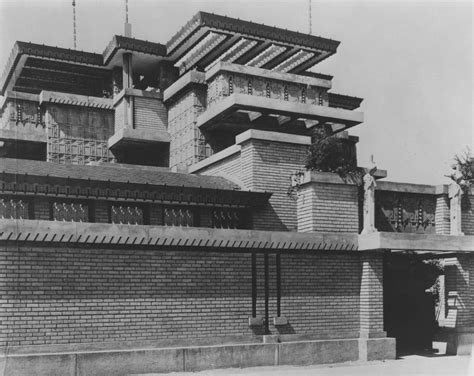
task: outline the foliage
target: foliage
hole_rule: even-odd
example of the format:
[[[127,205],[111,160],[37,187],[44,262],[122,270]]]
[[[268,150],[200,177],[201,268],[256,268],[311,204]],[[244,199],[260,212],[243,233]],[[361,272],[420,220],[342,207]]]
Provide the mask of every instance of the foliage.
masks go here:
[[[450,178],[455,182],[460,185],[462,189],[466,192],[474,183],[474,164],[473,157],[469,148],[465,148],[467,149],[460,154],[454,156],[454,163],[452,166],[453,172],[449,175],[446,176]]]
[[[355,158],[351,156],[350,144],[348,140],[332,135],[329,129],[324,127],[318,127],[313,131],[312,138],[312,143],[309,148],[309,152],[305,162],[305,168],[309,170],[324,172],[331,172],[339,174],[343,178],[354,182],[361,186],[363,176],[365,173],[363,169],[357,167]]]

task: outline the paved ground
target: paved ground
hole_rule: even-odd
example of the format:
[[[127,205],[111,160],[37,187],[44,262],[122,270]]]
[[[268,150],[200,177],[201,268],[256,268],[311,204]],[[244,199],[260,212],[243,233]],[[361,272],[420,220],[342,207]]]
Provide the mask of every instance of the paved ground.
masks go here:
[[[289,375],[294,376],[344,376],[348,375],[365,376],[458,376],[474,376],[474,361],[472,357],[468,356],[458,356],[416,355],[408,355],[395,360],[367,362],[363,363],[359,362],[347,363],[331,365],[300,366],[259,367],[253,368],[212,370],[194,373],[172,373],[167,375],[172,376],[225,376],[229,375],[244,376],[285,376]]]

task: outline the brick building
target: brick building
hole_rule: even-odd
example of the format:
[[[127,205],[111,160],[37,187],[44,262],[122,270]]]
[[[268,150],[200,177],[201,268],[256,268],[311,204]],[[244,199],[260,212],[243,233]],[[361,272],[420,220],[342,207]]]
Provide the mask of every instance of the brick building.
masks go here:
[[[376,231],[360,234],[368,218],[363,215],[364,193],[360,187],[331,173],[305,172],[295,197],[288,196],[291,175],[303,167],[314,128],[323,126],[346,141],[350,155],[355,158],[357,139],[345,131],[363,122],[363,114],[357,110],[363,99],[331,92],[331,77],[308,70],[337,52],[338,41],[199,12],[166,45],[115,35],[102,55],[22,42],[15,44],[1,80],[0,165],[0,264],[1,311],[0,332],[1,358],[6,375],[90,375],[142,373],[273,364],[305,364],[394,358],[396,341],[403,337],[386,318],[390,302],[387,274],[395,281],[407,270],[406,257],[445,259],[444,289],[436,318],[451,353],[466,353],[474,335],[473,194],[465,194],[461,221],[463,235],[450,233],[452,204],[447,187],[377,181],[374,198]],[[378,169],[373,177],[383,179],[388,173]]]

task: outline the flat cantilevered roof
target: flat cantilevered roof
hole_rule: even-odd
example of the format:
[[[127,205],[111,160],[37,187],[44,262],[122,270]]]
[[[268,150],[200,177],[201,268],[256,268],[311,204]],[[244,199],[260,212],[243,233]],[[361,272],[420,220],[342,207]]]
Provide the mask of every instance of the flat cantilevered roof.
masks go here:
[[[199,12],[176,34],[167,43],[167,56],[180,70],[180,75],[194,68],[201,70],[207,70],[219,61],[235,62],[239,64],[286,72],[297,73],[303,72],[335,53],[340,42],[325,38],[228,17],[204,12]]]

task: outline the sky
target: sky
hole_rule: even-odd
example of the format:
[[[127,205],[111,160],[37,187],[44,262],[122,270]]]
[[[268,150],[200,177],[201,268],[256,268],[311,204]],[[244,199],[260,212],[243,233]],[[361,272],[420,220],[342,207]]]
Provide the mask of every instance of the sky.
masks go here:
[[[427,184],[437,184],[450,182],[444,175],[449,173],[454,155],[462,152],[474,144],[473,117],[473,5],[471,1],[406,1],[311,0],[312,34],[342,41],[337,53],[316,66],[313,71],[334,75],[332,92],[365,98],[360,109],[365,115],[364,123],[350,130],[350,134],[359,136],[358,153],[359,166],[368,165],[372,154],[378,168],[388,170],[387,180]],[[302,32],[309,33],[309,0],[129,0],[129,21],[132,25],[133,37],[165,44],[197,11],[201,10]],[[69,48],[73,48],[72,15],[72,0],[0,0],[0,70],[3,70],[14,42],[18,40]],[[76,0],[78,49],[102,53],[113,34],[123,34],[125,0]]]

